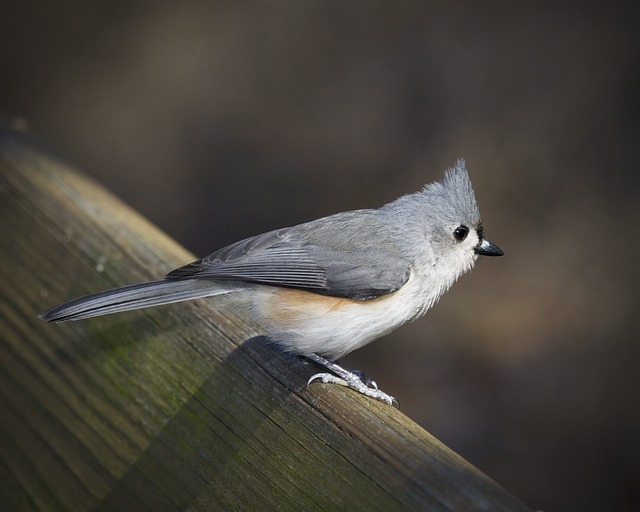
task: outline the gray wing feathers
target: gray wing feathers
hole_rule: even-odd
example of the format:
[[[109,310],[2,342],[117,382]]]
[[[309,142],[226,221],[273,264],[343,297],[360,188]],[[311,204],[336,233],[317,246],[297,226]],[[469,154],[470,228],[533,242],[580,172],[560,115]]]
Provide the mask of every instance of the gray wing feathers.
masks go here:
[[[330,295],[364,300],[373,298],[396,291],[402,287],[408,280],[410,276],[410,266],[395,266],[388,268],[373,266],[358,266],[336,263],[327,268],[327,285]]]
[[[228,293],[239,289],[231,281],[263,284],[300,289],[331,296],[365,300],[393,292],[402,287],[410,277],[411,264],[399,254],[399,243],[386,223],[372,210],[361,210],[354,212],[347,212],[293,227],[272,231],[231,244],[200,260],[170,272],[165,280],[127,286],[82,297],[42,312],[39,317],[48,321],[60,321],[77,320],[112,313]]]
[[[131,285],[81,297],[69,302],[51,308],[39,314],[39,318],[48,321],[62,322],[72,320],[78,320],[118,312],[177,302],[230,292],[230,290],[201,280],[186,279],[175,281],[167,280]]]
[[[389,242],[390,236],[384,237],[385,231],[374,211],[362,210],[358,212],[349,212],[294,227],[277,230],[246,239],[223,248],[207,257],[175,270],[166,276],[169,280],[186,278],[203,279],[234,280],[302,289],[327,295],[365,300],[396,291],[410,278],[410,264],[388,248],[395,246]]]

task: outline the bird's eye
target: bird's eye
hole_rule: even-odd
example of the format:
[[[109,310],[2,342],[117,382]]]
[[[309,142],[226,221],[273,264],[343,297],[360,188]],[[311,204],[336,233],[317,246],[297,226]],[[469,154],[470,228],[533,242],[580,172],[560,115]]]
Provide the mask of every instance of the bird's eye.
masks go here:
[[[453,233],[454,238],[459,242],[463,241],[467,236],[469,232],[469,230],[466,226],[462,225],[461,225],[455,229]]]

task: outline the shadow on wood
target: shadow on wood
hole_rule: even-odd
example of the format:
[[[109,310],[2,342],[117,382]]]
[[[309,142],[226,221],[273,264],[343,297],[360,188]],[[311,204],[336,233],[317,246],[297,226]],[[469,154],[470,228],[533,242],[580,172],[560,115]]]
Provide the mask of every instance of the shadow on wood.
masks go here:
[[[397,410],[336,386],[305,385],[314,368],[273,348],[247,319],[214,310],[205,299],[65,324],[46,324],[35,317],[45,307],[83,294],[158,277],[195,258],[113,196],[19,134],[0,128],[0,281],[0,458],[0,497],[5,510],[251,510],[262,509],[297,510],[474,510],[509,511],[528,510],[524,505]]]

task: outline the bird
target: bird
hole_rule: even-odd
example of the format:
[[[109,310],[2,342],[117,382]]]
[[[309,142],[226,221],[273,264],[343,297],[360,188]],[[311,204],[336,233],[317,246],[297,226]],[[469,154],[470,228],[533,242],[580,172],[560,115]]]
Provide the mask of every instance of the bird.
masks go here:
[[[342,385],[388,404],[397,404],[397,399],[381,390],[361,372],[347,369],[337,363],[341,357],[424,315],[460,276],[472,269],[479,256],[502,256],[504,251],[486,238],[475,195],[464,160],[460,159],[445,171],[442,179],[426,185],[418,192],[405,195],[376,209],[362,209],[343,212],[250,237],[224,247],[203,258],[169,272],[163,279],[125,286],[80,297],[41,312],[38,317],[49,322],[63,322],[194,299],[209,297],[217,307],[242,311],[262,326],[268,338],[286,352],[307,358],[326,370],[311,377],[307,384],[317,382]]]

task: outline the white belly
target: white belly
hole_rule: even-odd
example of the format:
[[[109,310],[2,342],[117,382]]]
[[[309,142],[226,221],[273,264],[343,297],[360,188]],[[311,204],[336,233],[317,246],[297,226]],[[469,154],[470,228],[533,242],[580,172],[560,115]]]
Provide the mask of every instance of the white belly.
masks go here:
[[[289,352],[304,355],[316,353],[332,359],[337,359],[356,349],[361,347],[425,313],[437,299],[444,290],[429,290],[414,276],[397,292],[369,300],[352,300],[325,296],[297,290],[268,287],[260,287],[254,290],[249,312],[265,329],[270,338]]]

